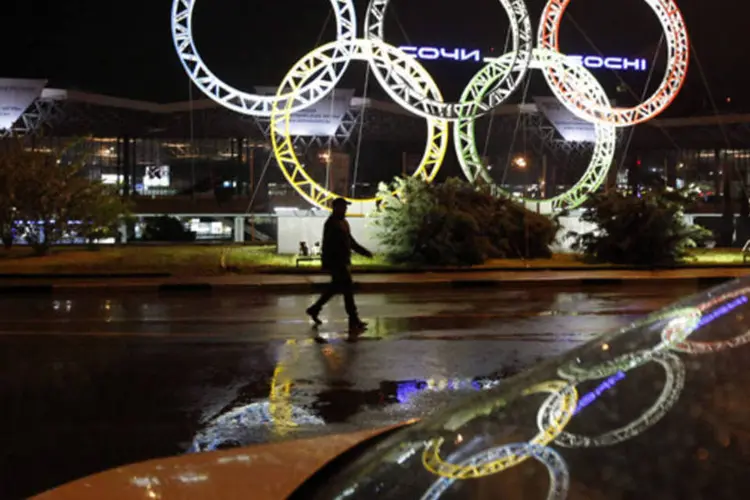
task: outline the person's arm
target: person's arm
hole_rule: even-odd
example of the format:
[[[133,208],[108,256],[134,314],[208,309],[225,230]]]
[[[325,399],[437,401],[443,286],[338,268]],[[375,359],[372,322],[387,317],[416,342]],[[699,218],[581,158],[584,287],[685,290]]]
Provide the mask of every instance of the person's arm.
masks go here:
[[[359,244],[350,234],[349,237],[350,237],[351,247],[353,251],[365,257],[371,258],[374,255],[370,251]]]

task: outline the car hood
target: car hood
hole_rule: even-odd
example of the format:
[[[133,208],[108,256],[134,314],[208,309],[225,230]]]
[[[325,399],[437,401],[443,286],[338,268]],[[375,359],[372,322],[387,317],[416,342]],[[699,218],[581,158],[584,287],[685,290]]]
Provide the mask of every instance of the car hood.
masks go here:
[[[276,500],[287,497],[324,465],[354,446],[395,427],[389,427],[301,440],[259,445],[243,448],[206,453],[188,454],[172,458],[152,460],[132,465],[117,468],[75,481],[34,497],[38,500],[138,500],[178,499],[183,500],[218,498],[226,500],[252,498],[256,500]]]

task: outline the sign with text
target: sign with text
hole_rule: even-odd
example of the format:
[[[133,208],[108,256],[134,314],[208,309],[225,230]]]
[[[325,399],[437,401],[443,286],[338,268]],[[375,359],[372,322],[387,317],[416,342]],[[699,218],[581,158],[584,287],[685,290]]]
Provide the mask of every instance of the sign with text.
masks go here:
[[[574,142],[589,142],[593,143],[596,139],[594,125],[576,116],[558,101],[556,97],[534,97],[534,100],[539,110],[552,124],[564,140]]]
[[[452,48],[425,46],[400,46],[399,49],[420,60],[449,60],[461,62],[469,61],[474,62],[486,62],[494,58],[483,56],[479,49]],[[573,55],[567,55],[567,59],[570,63],[583,66],[590,69],[607,69],[621,71],[635,71],[642,72],[647,70],[647,60],[643,58],[629,58],[617,56]]]
[[[335,89],[325,98],[313,105],[298,112],[292,114],[290,121],[290,136],[309,136],[327,137],[335,134],[351,104],[351,100],[354,94],[354,89]],[[255,91],[262,95],[276,95],[277,87],[264,87],[258,86]],[[286,132],[280,128],[276,131],[282,135]]]
[[[12,79],[0,79],[0,130],[10,129],[35,100],[40,96],[47,80]]]

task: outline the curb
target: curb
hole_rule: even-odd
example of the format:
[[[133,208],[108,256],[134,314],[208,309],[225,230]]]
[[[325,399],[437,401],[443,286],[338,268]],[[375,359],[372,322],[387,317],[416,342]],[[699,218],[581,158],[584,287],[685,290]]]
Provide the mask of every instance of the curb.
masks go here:
[[[0,284],[0,296],[17,295],[21,294],[29,295],[125,293],[174,294],[251,293],[292,294],[296,293],[305,294],[318,292],[325,286],[325,282],[317,283],[280,283],[276,284],[195,282],[173,283],[154,282],[150,283],[113,283],[97,282],[73,283],[10,284],[6,285]],[[355,284],[356,291],[360,293],[371,293],[396,292],[412,290],[438,289],[442,290],[503,289],[534,288],[547,287],[587,288],[605,286],[619,286],[651,284],[693,286],[700,289],[712,287],[737,278],[730,276],[715,277],[704,276],[702,277],[665,277],[643,278],[636,277],[614,278],[602,278],[516,279],[512,280],[490,279],[462,279],[458,280],[444,279],[396,282],[360,282]]]
[[[113,280],[134,279],[167,279],[173,276],[168,273],[95,273],[87,274],[65,273],[58,274],[42,273],[0,273],[0,280],[17,280],[21,281],[36,280],[42,279],[51,281],[58,280],[109,279]]]
[[[577,267],[567,266],[523,267],[519,266],[505,267],[476,267],[454,268],[405,268],[401,269],[369,267],[363,268],[353,267],[353,272],[358,275],[378,274],[387,275],[410,274],[445,274],[503,272],[534,273],[539,272],[589,272],[593,273],[602,272],[628,272],[632,271],[643,272],[682,271],[704,271],[708,269],[725,269],[744,270],[750,274],[750,265],[738,264],[713,264],[709,265],[693,264],[656,267],[590,265]],[[318,267],[304,267],[302,268],[267,269],[259,269],[256,274],[283,276],[327,275]]]

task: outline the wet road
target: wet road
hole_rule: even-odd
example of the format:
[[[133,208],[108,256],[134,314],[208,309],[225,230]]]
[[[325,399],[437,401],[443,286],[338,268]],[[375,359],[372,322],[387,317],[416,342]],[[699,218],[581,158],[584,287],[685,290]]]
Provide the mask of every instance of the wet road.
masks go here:
[[[2,426],[0,498],[20,498],[92,473],[128,463],[186,452],[384,425],[424,415],[461,394],[486,388],[538,361],[567,350],[608,329],[619,327],[697,289],[644,283],[613,288],[505,290],[487,289],[359,296],[360,311],[372,328],[356,342],[346,342],[343,306],[334,300],[320,332],[329,342],[314,343],[308,323],[300,314],[311,301],[311,296],[246,295],[208,296],[199,295],[83,297],[19,297],[0,300],[0,422]]]

